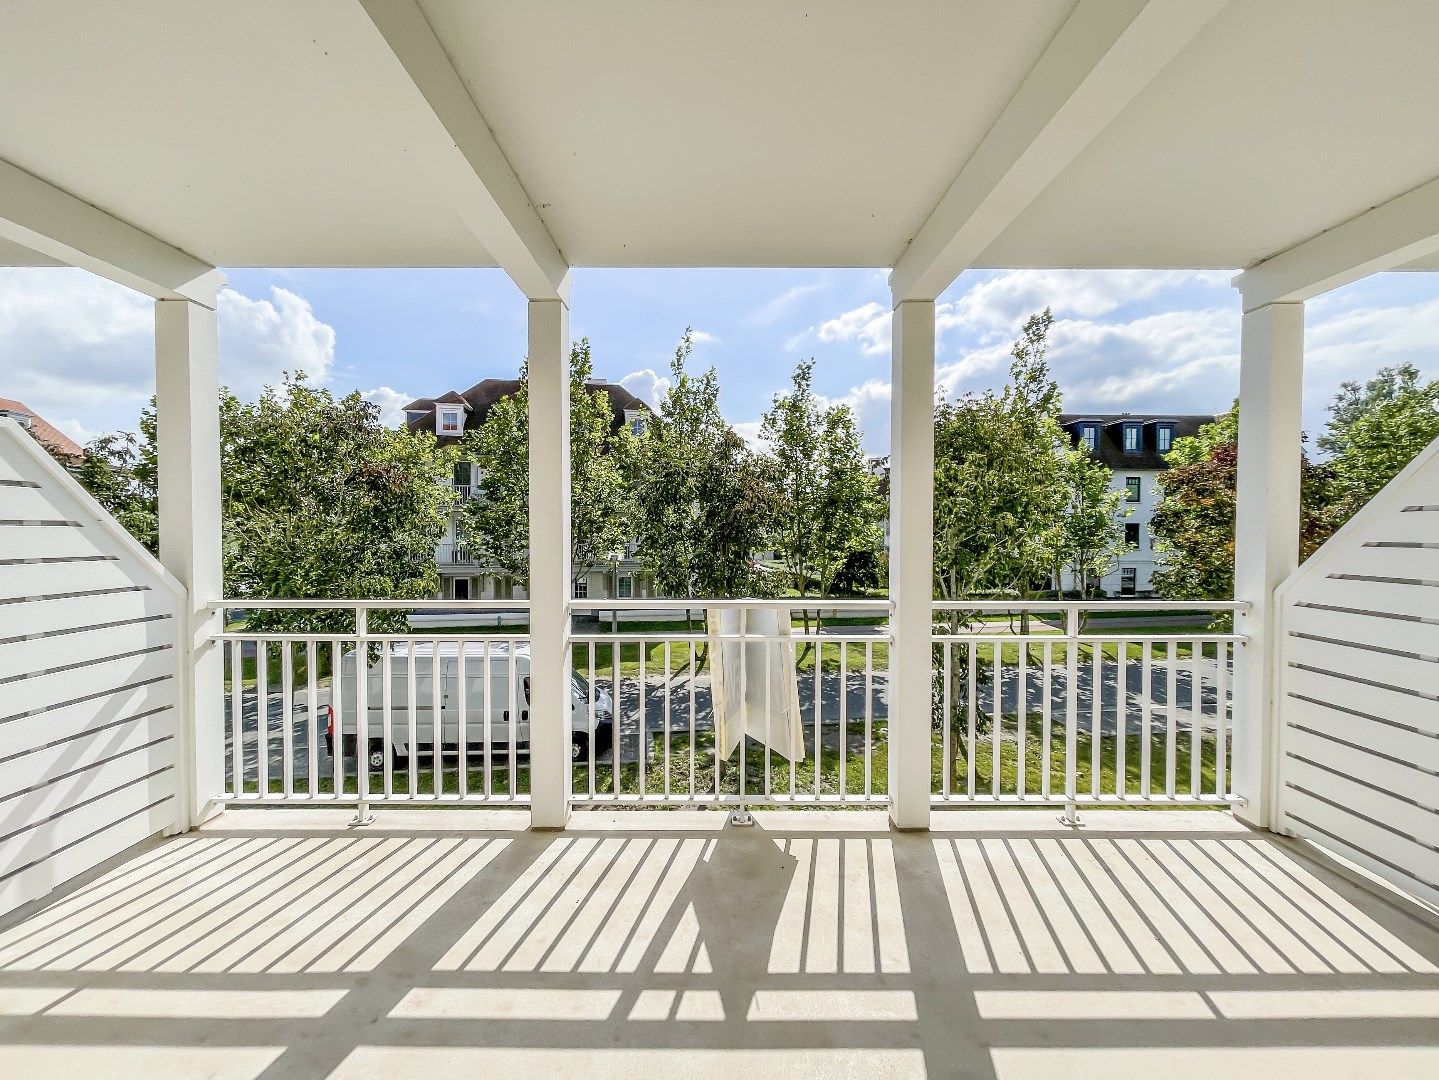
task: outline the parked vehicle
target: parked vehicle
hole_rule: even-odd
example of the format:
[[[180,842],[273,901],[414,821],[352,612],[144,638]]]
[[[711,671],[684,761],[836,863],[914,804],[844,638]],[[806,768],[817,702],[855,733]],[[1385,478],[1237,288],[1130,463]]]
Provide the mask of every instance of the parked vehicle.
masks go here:
[[[466,647],[463,693],[459,677],[459,642],[416,642],[413,653],[405,642],[389,643],[368,669],[366,730],[369,768],[379,770],[385,765],[385,681],[388,668],[390,748],[397,764],[407,762],[413,755],[434,753],[435,711],[439,707],[441,754],[457,754],[461,736],[461,708],[467,753],[481,757],[487,752],[508,752],[512,740],[517,750],[529,748],[531,661],[527,644],[491,644],[487,664],[483,647],[470,643]],[[574,761],[588,760],[592,730],[596,758],[608,752],[613,744],[613,702],[608,692],[595,688],[593,725],[590,716],[591,688],[581,676],[572,672],[570,702],[571,755]],[[357,680],[355,651],[343,655],[338,685],[340,744],[347,759],[356,755]],[[326,744],[333,755],[336,718],[334,708],[330,709]],[[440,679],[438,697],[433,676],[437,660]]]

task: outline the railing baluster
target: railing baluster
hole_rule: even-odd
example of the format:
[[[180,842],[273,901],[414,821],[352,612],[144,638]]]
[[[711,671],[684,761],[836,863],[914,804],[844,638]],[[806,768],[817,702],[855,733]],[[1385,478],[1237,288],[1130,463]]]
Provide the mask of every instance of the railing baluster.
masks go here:
[[[847,763],[848,705],[847,654],[846,644],[842,641],[837,643],[839,662],[838,666],[839,690],[839,796],[842,801],[847,798]],[[816,642],[817,647],[822,643]]]
[[[1028,715],[1028,652],[1029,638],[1027,633],[1021,633],[1017,642],[1018,650],[1016,680],[1016,795],[1022,799],[1027,793],[1026,754]]]
[[[257,760],[258,794],[261,799],[269,798],[269,746],[270,740],[268,710],[268,643],[263,639],[256,639],[256,695],[258,755]]]
[[[456,682],[457,736],[457,796],[464,801],[468,797],[468,674],[467,639],[461,638],[457,645]]]
[[[1228,675],[1230,643],[1222,641],[1216,643],[1218,667],[1216,678],[1216,691],[1215,786],[1214,795],[1225,798],[1228,794],[1227,765],[1227,732],[1229,705]]]
[[[812,654],[814,658],[812,715],[814,731],[814,749],[815,759],[813,783],[813,795],[818,802],[821,792],[821,780],[823,769],[823,749],[821,705],[823,681],[823,658],[822,643],[814,641]]]
[[[431,736],[431,770],[432,798],[439,799],[443,791],[444,777],[442,754],[444,731],[443,700],[443,665],[439,640],[431,640],[431,713],[432,717]]]
[[[1097,798],[1101,790],[1102,753],[1103,739],[1102,732],[1104,647],[1101,641],[1096,640],[1091,642],[1091,711],[1090,722],[1091,744],[1091,795]]]
[[[343,674],[343,647],[340,639],[333,639],[330,643],[331,671],[331,705],[334,736],[332,740],[332,779],[333,797],[339,799],[345,794]]]
[[[310,797],[315,798],[318,793],[318,737],[317,674],[316,669],[317,655],[316,642],[310,638],[305,644],[308,716],[307,729],[307,789]]]
[[[1202,670],[1203,648],[1197,639],[1190,642],[1190,668],[1191,672],[1190,687],[1191,751],[1190,797],[1198,797],[1202,792],[1201,762],[1203,742],[1201,728],[1203,703],[1202,698],[1203,681]]]
[[[407,669],[407,686],[406,690],[407,710],[407,736],[406,759],[407,791],[411,800],[415,799],[418,792],[417,711],[418,695],[417,691],[416,642],[412,637],[406,641]]]
[[[612,697],[614,705],[614,720],[616,727],[612,760],[612,781],[614,798],[617,802],[621,793],[620,777],[622,756],[621,719],[621,686],[620,675],[621,645],[619,640],[611,641],[611,675]]]
[[[638,789],[639,798],[643,799],[648,794],[646,772],[648,743],[647,722],[647,673],[646,669],[647,651],[647,642],[641,637],[638,643],[638,736],[637,761]]]
[[[941,744],[941,799],[948,800],[951,795],[953,707],[952,696],[952,679],[953,643],[946,641],[941,644],[941,677],[942,681],[941,694],[942,703]]]
[[[493,705],[492,690],[492,642],[487,637],[482,646],[482,746],[483,754],[482,769],[483,790],[486,800],[493,798],[493,740],[492,709]]]
[[[872,764],[874,752],[873,725],[873,643],[868,640],[864,642],[865,656],[865,745],[864,752],[865,774],[865,798],[870,798],[873,794]]]
[[[1130,785],[1125,771],[1128,767],[1124,762],[1125,743],[1130,737],[1130,660],[1130,642],[1121,639],[1114,647],[1114,658],[1118,668],[1114,683],[1114,794],[1124,801],[1130,793]]]
[[[1003,658],[1001,644],[998,640],[991,642],[991,748],[992,752],[991,779],[991,794],[997,798],[1001,793],[1001,751],[1003,710],[1002,705],[1002,662]]]
[[[967,643],[967,739],[965,751],[967,774],[967,796],[972,800],[977,796],[977,751],[978,679],[977,675],[978,661],[978,650],[975,642],[971,641]]]
[[[1052,694],[1053,642],[1046,640],[1042,646],[1042,659],[1043,669],[1041,695],[1042,705],[1042,762],[1041,795],[1046,801],[1052,796]]]
[[[695,743],[697,738],[695,681],[696,677],[696,654],[698,642],[690,641],[688,656],[688,728],[689,732],[688,761],[689,772],[688,793],[692,800],[697,796],[696,772],[696,752]]]
[[[596,735],[596,710],[597,704],[596,683],[595,641],[591,640],[587,642],[587,676],[589,719],[588,769],[587,792],[592,801],[596,794],[595,785],[596,753],[595,743]],[[613,726],[613,709],[611,722]],[[612,725],[612,742],[614,730]]]
[[[1172,800],[1176,794],[1177,760],[1176,762],[1178,713],[1177,702],[1177,671],[1176,640],[1172,638],[1165,641],[1167,668],[1166,701],[1165,772],[1166,796]]]
[[[285,798],[294,798],[293,723],[294,702],[293,675],[293,653],[291,640],[285,638],[280,644],[281,680],[281,711],[280,724],[282,744],[282,791]]]
[[[520,703],[524,700],[523,692],[517,681],[516,646],[511,642],[507,648],[507,739],[508,761],[507,776],[509,801],[517,800],[517,745],[521,725],[524,721],[524,710]]]
[[[243,704],[243,642],[233,639],[229,643],[230,679],[231,764],[231,789],[237,798],[244,794],[244,747],[242,714]]]
[[[667,801],[671,794],[671,700],[671,643],[666,639],[663,644],[663,656],[664,666],[663,689],[664,696],[663,709],[663,768],[664,772],[663,783],[663,794]]]
[[[394,765],[395,761],[393,707],[393,668],[391,643],[385,642],[380,645],[381,721],[380,741],[384,759],[382,765],[382,791],[385,798],[389,799],[394,797]]]
[[[1153,686],[1152,682],[1153,660],[1152,642],[1145,640],[1142,645],[1141,668],[1141,752],[1140,795],[1147,800],[1152,795],[1152,756]]]
[[[1077,815],[1078,773],[1078,673],[1080,642],[1079,635],[1078,608],[1072,606],[1065,609],[1066,632],[1065,752],[1064,756],[1066,805],[1065,820],[1073,825]]]

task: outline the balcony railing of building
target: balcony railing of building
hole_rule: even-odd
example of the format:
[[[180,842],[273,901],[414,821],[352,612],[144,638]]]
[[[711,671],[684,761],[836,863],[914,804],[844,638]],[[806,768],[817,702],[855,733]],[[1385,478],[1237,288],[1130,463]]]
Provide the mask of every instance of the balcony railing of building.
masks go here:
[[[234,802],[520,804],[529,799],[531,730],[540,724],[568,725],[571,805],[633,807],[715,805],[873,806],[889,803],[889,600],[690,600],[691,621],[673,628],[570,633],[570,716],[530,716],[530,645],[524,628],[447,632],[375,632],[372,613],[444,609],[527,616],[528,603],[512,601],[284,601],[245,607],[347,611],[347,628],[319,633],[228,631],[216,637],[225,655],[226,800]],[[1230,689],[1237,634],[1212,632],[1204,625],[1215,612],[1236,613],[1239,603],[974,601],[935,604],[930,761],[933,806],[1012,805],[1099,806],[1229,803]],[[730,753],[716,753],[718,697],[750,732],[779,716],[797,734],[786,757],[774,740],[745,739]],[[773,612],[768,631],[718,629],[709,618],[723,612]],[[679,600],[638,601],[628,606],[673,615]],[[717,690],[718,653],[726,648],[737,658]],[[572,615],[602,610],[607,602],[579,600],[568,606]],[[1142,621],[1158,615],[1171,620],[1151,632]],[[357,675],[362,654],[369,677]]]
[[[438,549],[437,556],[438,562],[444,566],[460,566],[471,567],[480,565],[481,561],[475,551],[467,545],[453,542],[441,544]]]

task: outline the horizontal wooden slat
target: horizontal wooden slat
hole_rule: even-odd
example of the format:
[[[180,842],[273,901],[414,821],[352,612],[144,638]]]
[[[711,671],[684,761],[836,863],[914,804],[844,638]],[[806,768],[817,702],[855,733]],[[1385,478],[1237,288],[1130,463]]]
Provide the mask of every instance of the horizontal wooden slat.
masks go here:
[[[1439,589],[1412,587],[1394,583],[1363,581],[1327,577],[1318,582],[1312,582],[1316,587],[1300,596],[1294,596],[1289,600],[1315,600],[1329,604],[1425,617],[1434,615],[1436,603],[1439,603]]]
[[[1416,884],[1423,884],[1439,893],[1439,852],[1366,818],[1371,816],[1361,807],[1350,807],[1326,794],[1319,798],[1307,791],[1288,786],[1284,792],[1286,824],[1301,836],[1306,836],[1321,844],[1327,844],[1329,837],[1337,837],[1357,852],[1369,854],[1382,869],[1378,871],[1406,889],[1413,890]]]
[[[0,637],[0,686],[13,679],[63,663],[79,663],[130,650],[177,642],[177,621],[172,615],[137,616],[140,621],[111,621],[88,624],[89,629],[79,627],[41,637]],[[14,627],[0,627],[0,633],[8,633]]]
[[[0,724],[0,738],[8,754],[61,739],[67,739],[121,718],[156,709],[175,709],[178,703],[178,687],[174,678],[159,677],[124,689],[77,701],[75,703]]]
[[[1331,769],[1352,780],[1428,806],[1439,807],[1439,743],[1412,734],[1402,740],[1400,732],[1385,733],[1385,751],[1363,743],[1365,731],[1341,731],[1326,728],[1316,714],[1290,724],[1285,739],[1285,752],[1301,764]],[[1406,759],[1395,751],[1419,749],[1425,756]],[[1435,810],[1432,820],[1435,835],[1439,838],[1439,810]]]
[[[1439,612],[1431,623],[1388,617],[1388,613],[1358,614],[1354,612],[1371,610],[1338,611],[1314,607],[1293,607],[1286,613],[1284,628],[1291,635],[1298,633],[1348,640],[1373,647],[1434,656],[1439,656]]]
[[[109,593],[51,600],[22,605],[11,605],[0,625],[0,637],[40,633],[153,614],[174,614],[177,605],[169,595],[153,589],[145,592]]]
[[[102,531],[81,526],[69,527],[36,527],[0,526],[0,560],[25,559],[47,557],[64,557],[110,553],[106,542],[107,538]]]
[[[171,676],[176,672],[177,656],[173,647],[161,645],[146,648],[162,650],[134,655],[118,654],[113,658],[6,684],[0,690],[0,725],[9,717],[49,709],[57,704],[158,676]]]

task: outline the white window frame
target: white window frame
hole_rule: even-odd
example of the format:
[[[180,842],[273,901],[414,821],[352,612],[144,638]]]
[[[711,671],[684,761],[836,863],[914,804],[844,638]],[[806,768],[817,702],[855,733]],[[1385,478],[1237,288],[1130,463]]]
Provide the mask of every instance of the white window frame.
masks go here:
[[[463,409],[458,406],[448,406],[442,405],[436,407],[436,432],[440,435],[459,435],[463,433],[464,421]]]
[[[1173,424],[1162,424],[1156,426],[1156,448],[1159,453],[1168,453],[1172,449],[1175,429]]]
[[[573,590],[573,599],[588,599],[588,587],[589,583],[587,578],[583,577],[575,582]]]
[[[1125,454],[1138,454],[1142,452],[1143,445],[1142,426],[1137,423],[1124,423],[1123,428],[1123,434],[1122,445]],[[1131,447],[1131,434],[1133,438],[1133,444]]]
[[[1096,452],[1098,448],[1099,436],[1099,429],[1097,425],[1093,424],[1085,424],[1081,426],[1081,442],[1087,450],[1092,453]]]

